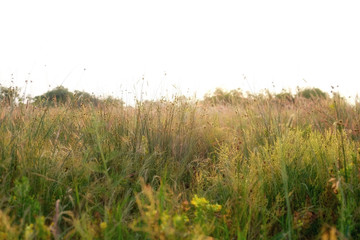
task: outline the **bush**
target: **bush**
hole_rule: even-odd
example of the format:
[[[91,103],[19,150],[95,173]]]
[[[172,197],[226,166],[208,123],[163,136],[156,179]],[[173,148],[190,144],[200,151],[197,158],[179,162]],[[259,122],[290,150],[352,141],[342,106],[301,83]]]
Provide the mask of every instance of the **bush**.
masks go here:
[[[239,104],[244,97],[242,92],[240,89],[236,89],[229,91],[224,90],[220,88],[217,88],[214,92],[210,94],[206,94],[204,97],[204,102],[207,103],[214,105],[221,104]]]
[[[294,102],[294,96],[289,92],[283,91],[280,93],[275,95],[276,98],[280,100],[285,100],[290,102]]]
[[[316,98],[325,99],[328,97],[327,93],[324,92],[318,88],[305,88],[307,89],[300,90],[297,95],[298,96],[303,97],[307,99],[312,99]]]
[[[40,104],[49,104],[52,106],[56,104],[64,104],[73,100],[74,96],[75,95],[66,88],[62,86],[58,86],[52,90],[45,93],[45,94],[38,96],[35,97],[35,103]]]

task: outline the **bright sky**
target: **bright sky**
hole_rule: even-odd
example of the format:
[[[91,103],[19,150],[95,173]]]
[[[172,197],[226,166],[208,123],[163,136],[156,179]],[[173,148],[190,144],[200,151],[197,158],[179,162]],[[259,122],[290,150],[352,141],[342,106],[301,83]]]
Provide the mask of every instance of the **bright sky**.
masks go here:
[[[94,1],[88,0],[0,0],[0,84],[11,85],[11,73],[15,85],[25,88],[25,80],[33,81],[26,88],[27,94],[37,95],[62,84],[71,90],[83,90],[98,94],[129,95],[123,91],[146,91],[149,97],[157,97],[179,91],[184,94],[195,92],[200,97],[208,91],[220,87],[228,89],[241,88],[245,90],[256,91],[267,88],[273,91],[306,86],[319,87],[325,91],[331,91],[331,85],[339,85],[339,89],[342,94],[355,96],[360,88],[360,1],[306,0],[298,1],[258,0],[238,1],[186,0],[177,1],[169,0],[119,0],[115,1],[103,0]],[[146,85],[140,83],[144,75]]]

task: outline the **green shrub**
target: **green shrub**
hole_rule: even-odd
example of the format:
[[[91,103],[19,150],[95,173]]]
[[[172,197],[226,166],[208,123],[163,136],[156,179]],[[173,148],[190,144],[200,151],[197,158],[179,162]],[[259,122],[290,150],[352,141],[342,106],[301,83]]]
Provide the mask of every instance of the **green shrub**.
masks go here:
[[[303,97],[307,99],[314,99],[318,98],[323,99],[327,98],[329,96],[324,92],[322,91],[318,88],[307,88],[300,90],[297,94],[297,96],[299,96]]]

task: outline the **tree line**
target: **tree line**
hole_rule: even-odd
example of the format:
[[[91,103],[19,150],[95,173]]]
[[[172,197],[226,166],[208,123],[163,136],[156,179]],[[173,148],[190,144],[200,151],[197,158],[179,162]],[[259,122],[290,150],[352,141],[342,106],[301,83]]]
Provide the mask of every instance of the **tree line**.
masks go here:
[[[123,100],[115,98],[110,96],[106,98],[100,98],[94,95],[84,91],[80,91],[76,90],[73,92],[62,86],[55,87],[54,89],[50,90],[43,94],[30,98],[21,97],[20,91],[20,87],[10,87],[0,86],[0,101],[2,104],[11,105],[20,103],[24,103],[28,101],[36,105],[43,106],[53,106],[69,104],[79,107],[85,104],[90,104],[94,106],[98,106],[99,104],[106,103],[118,104],[123,105]]]
[[[328,94],[317,88],[312,88],[298,89],[297,93],[293,94],[289,91],[284,90],[280,93],[274,94],[267,92],[260,94],[243,93],[242,89],[235,89],[227,91],[220,88],[218,88],[211,93],[206,93],[202,101],[207,104],[215,105],[228,104],[233,105],[240,104],[245,100],[261,97],[267,97],[282,101],[294,102],[296,98],[317,99],[325,99],[329,97]],[[69,104],[79,107],[85,104],[90,104],[94,106],[97,106],[102,103],[110,103],[122,105],[125,103],[121,100],[110,96],[106,98],[100,98],[94,95],[84,91],[75,90],[73,93],[63,86],[58,86],[51,90],[50,90],[43,94],[32,98],[28,98],[27,100],[36,105],[45,106],[55,106]],[[0,102],[9,105],[19,103],[25,103],[25,98],[20,96],[20,87],[10,87],[0,86]]]

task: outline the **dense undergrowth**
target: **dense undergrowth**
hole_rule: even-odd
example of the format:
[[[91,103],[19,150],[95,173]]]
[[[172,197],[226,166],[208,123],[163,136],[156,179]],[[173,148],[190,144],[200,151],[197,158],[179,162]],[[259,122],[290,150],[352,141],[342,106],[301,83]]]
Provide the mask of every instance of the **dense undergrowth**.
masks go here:
[[[178,97],[171,101],[139,102],[135,107],[107,104],[74,106],[70,104],[54,106],[27,104],[14,105],[2,104],[0,112],[0,239],[360,239],[360,174],[359,169],[360,104],[350,105],[339,96],[306,98],[301,96],[285,97],[261,94],[239,98],[236,103],[214,102],[197,102]]]

